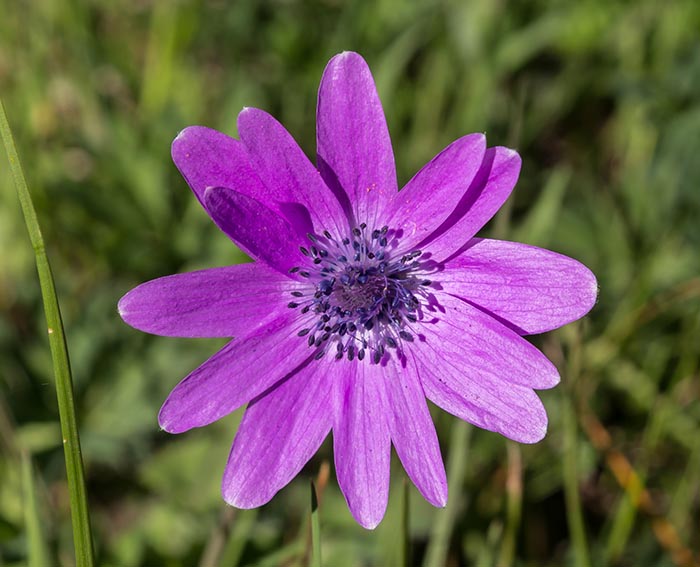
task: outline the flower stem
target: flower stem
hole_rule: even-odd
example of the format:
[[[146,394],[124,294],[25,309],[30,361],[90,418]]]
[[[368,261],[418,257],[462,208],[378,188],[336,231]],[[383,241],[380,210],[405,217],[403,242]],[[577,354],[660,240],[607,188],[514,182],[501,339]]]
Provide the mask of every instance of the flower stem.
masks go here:
[[[398,566],[411,565],[410,548],[410,517],[409,486],[407,478],[403,477],[401,484],[400,515],[400,540],[398,546]]]
[[[581,342],[580,327],[574,326],[572,330],[569,346],[569,353],[567,373],[568,378],[562,391],[563,434],[564,436],[562,469],[567,520],[569,528],[574,558],[574,566],[579,567],[590,567],[591,563],[581,500],[579,481],[578,440],[579,433],[578,429],[575,404],[576,392],[575,386],[581,378]]]
[[[310,486],[311,508],[311,528],[312,550],[312,560],[311,565],[314,567],[321,567],[321,550],[320,527],[318,508],[318,500],[314,483],[311,481]]]
[[[498,563],[499,567],[508,567],[514,565],[517,535],[521,520],[523,489],[522,480],[523,470],[521,451],[519,445],[511,441],[507,441],[508,467],[506,486],[507,497],[506,506],[506,520],[505,529],[502,541]]]
[[[449,549],[449,543],[457,514],[463,505],[464,496],[459,492],[466,472],[467,455],[472,429],[471,425],[461,420],[455,420],[452,429],[447,476],[451,486],[457,494],[452,494],[445,509],[437,513],[436,520],[430,538],[424,562],[424,567],[441,567],[447,564],[447,557]]]
[[[34,250],[38,274],[44,306],[54,371],[67,474],[77,567],[89,567],[94,565],[94,557],[82,460],[75,411],[71,372],[65,336],[53,278],[37,216],[19,159],[13,137],[2,101],[0,99],[0,131],[8,157],[12,174],[32,246]]]

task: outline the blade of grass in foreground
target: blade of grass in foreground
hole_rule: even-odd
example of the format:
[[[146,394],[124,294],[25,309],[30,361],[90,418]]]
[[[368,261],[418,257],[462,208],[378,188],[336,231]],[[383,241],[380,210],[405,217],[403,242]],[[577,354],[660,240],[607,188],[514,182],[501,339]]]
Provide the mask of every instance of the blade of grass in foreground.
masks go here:
[[[3,104],[0,99],[0,131],[8,157],[12,174],[35,256],[48,330],[49,342],[54,370],[67,473],[76,561],[77,567],[91,567],[94,563],[94,558],[80,445],[75,413],[72,380],[67,347],[54,282],[38,220],[16,149],[14,141]]]

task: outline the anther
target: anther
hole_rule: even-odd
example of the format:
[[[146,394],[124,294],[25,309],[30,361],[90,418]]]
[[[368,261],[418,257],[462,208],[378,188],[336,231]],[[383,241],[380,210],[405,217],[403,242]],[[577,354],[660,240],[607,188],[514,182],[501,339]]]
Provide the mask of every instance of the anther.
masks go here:
[[[305,336],[310,333],[311,329],[309,328],[305,328],[298,332],[298,336],[302,337]]]

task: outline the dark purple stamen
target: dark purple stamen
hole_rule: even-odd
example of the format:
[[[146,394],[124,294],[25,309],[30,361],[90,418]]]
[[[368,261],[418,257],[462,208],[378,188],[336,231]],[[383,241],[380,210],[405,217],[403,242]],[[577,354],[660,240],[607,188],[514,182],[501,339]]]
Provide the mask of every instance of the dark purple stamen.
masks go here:
[[[312,246],[299,248],[303,255],[310,258],[310,270],[294,267],[290,271],[308,279],[313,287],[304,292],[294,291],[290,294],[296,298],[305,298],[287,304],[294,309],[301,306],[301,314],[317,315],[316,321],[310,318],[298,333],[300,337],[308,335],[308,346],[316,350],[313,357],[317,360],[325,356],[331,343],[335,343],[335,358],[362,361],[369,350],[371,362],[379,365],[387,349],[401,349],[406,344],[414,341],[414,335],[409,330],[411,324],[417,321],[417,311],[432,282],[424,277],[425,267],[417,260],[423,253],[418,249],[392,259],[392,251],[398,247],[397,234],[386,226],[368,231],[365,222],[351,229],[349,236],[336,238],[326,229],[321,236],[306,234]]]

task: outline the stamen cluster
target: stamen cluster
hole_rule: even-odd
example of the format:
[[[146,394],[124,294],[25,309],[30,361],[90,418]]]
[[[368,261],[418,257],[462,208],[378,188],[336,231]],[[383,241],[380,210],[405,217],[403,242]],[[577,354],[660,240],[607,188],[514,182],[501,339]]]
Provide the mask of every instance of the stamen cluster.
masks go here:
[[[308,291],[294,291],[288,307],[311,315],[306,326],[298,332],[298,336],[307,338],[308,347],[316,349],[314,359],[320,359],[333,350],[336,359],[363,360],[367,355],[375,365],[382,360],[387,348],[398,349],[405,342],[414,342],[414,334],[410,332],[411,324],[416,322],[421,300],[432,281],[422,277],[423,267],[418,259],[423,253],[417,250],[392,259],[392,251],[398,247],[398,235],[387,226],[370,230],[364,222],[352,229],[350,237],[336,238],[327,230],[320,235],[308,234],[309,246],[301,246],[299,251],[310,260],[311,267],[294,267],[290,271],[308,279],[311,284]]]

